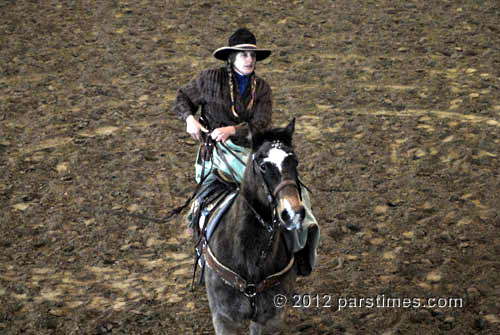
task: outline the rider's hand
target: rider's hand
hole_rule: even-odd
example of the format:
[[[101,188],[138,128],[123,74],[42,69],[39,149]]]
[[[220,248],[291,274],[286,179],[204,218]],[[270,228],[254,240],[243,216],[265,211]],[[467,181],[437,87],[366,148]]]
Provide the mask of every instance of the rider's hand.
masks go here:
[[[211,132],[211,135],[212,139],[218,142],[220,141],[225,142],[230,136],[235,134],[237,129],[233,126],[229,126],[225,127],[217,128]]]
[[[199,140],[200,138],[200,131],[207,132],[209,131],[201,125],[195,118],[192,114],[186,120],[186,131],[195,139]]]

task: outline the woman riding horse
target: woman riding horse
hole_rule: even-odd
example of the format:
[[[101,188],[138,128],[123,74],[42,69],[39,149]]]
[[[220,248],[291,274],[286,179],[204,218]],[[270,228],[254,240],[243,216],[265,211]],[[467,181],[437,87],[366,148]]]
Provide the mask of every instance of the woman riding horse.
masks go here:
[[[272,51],[256,48],[256,37],[247,28],[240,28],[229,37],[228,46],[217,49],[213,54],[215,58],[227,62],[224,67],[202,71],[199,76],[179,89],[174,108],[178,116],[186,122],[186,130],[192,137],[205,143],[201,145],[195,165],[196,181],[205,185],[212,183],[216,178],[215,170],[219,170],[240,182],[250,153],[251,141],[249,130],[249,123],[256,129],[262,131],[271,127],[272,119],[272,93],[269,84],[255,74],[256,62],[266,59]],[[307,231],[289,234],[287,241],[289,248],[293,253],[303,249],[307,241]],[[314,247],[299,268],[299,274],[306,275],[310,273],[315,262],[316,252]],[[311,212],[308,192],[302,187],[301,192],[306,212],[305,222],[317,226],[317,222]],[[212,162],[205,162],[206,152],[214,149],[205,145],[207,136],[217,144],[224,144],[210,156]],[[196,223],[191,210],[187,217],[191,229]],[[199,120],[195,119],[195,114],[201,105],[201,115]]]
[[[207,238],[202,237],[203,253],[207,266],[204,278],[214,328],[217,335],[241,334],[241,330],[248,325],[250,335],[269,335],[288,328],[284,322],[286,310],[281,299],[290,299],[295,290],[296,277],[298,272],[297,255],[293,255],[286,244],[285,234],[302,228],[305,211],[300,195],[300,183],[297,170],[299,161],[293,149],[292,140],[295,123],[293,119],[286,128],[279,128],[258,132],[250,128],[252,136],[252,153],[248,161],[239,191],[233,204],[226,214],[221,218],[217,229]]]

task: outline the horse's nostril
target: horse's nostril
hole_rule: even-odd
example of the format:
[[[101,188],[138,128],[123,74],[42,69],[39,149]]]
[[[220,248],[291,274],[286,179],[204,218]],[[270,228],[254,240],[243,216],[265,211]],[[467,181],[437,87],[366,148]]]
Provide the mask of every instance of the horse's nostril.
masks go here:
[[[281,213],[281,219],[285,222],[289,222],[289,221],[291,218],[287,210],[283,210]]]
[[[300,224],[305,217],[305,211],[304,207],[299,207],[301,208],[296,211],[287,210],[283,210],[280,214],[280,217],[283,222],[287,224],[294,224],[292,225]]]

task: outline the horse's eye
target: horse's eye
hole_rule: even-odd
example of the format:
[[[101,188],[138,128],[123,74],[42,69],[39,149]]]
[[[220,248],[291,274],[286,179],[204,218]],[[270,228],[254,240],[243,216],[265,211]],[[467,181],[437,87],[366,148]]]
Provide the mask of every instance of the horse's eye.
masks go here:
[[[260,170],[264,173],[268,170],[267,169],[266,163],[261,163],[259,166]]]

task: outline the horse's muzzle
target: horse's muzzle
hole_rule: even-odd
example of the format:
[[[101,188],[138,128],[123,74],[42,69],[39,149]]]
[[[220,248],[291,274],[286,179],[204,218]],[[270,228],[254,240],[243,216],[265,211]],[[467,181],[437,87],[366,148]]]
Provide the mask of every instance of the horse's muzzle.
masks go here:
[[[280,207],[279,213],[279,217],[281,222],[287,230],[296,230],[301,228],[305,217],[305,210],[304,206],[300,202],[295,206],[291,206],[290,202],[285,199],[280,202],[284,205]]]

